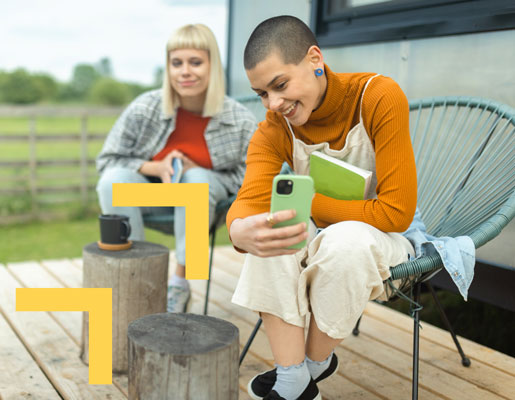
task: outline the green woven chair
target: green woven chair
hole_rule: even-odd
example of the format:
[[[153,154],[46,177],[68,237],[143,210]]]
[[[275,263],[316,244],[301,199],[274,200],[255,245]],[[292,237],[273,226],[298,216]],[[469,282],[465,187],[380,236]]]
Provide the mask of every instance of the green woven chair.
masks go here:
[[[211,267],[212,266],[216,233],[217,228],[223,224],[225,219],[225,216],[236,196],[237,195],[232,195],[232,196],[217,203],[215,211],[215,220],[209,231],[210,241],[209,272],[209,278],[206,285],[206,292],[203,311],[204,315],[207,315],[208,304],[209,300]],[[149,215],[143,216],[144,226],[151,229],[157,230],[165,234],[170,235],[174,235],[174,214],[158,215]]]
[[[471,97],[438,97],[410,101],[410,130],[417,165],[418,183],[418,205],[428,233],[434,236],[470,236],[477,249],[497,236],[515,215],[515,109],[494,101]],[[463,366],[470,366],[470,361],[465,355],[428,280],[443,268],[441,258],[436,254],[391,267],[390,283],[398,279],[403,281],[397,293],[402,297],[413,294],[410,300],[416,306],[412,310],[414,324],[412,398],[418,399],[419,330],[420,292],[422,283],[428,285],[437,305],[461,356]],[[240,366],[261,323],[260,318],[240,356]],[[359,335],[359,320],[353,333]]]

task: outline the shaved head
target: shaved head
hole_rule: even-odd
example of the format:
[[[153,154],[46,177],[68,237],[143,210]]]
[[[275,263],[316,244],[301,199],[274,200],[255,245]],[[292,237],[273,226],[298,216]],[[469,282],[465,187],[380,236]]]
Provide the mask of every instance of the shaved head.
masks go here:
[[[314,45],[319,46],[313,33],[305,23],[296,17],[286,15],[270,18],[260,23],[251,34],[244,51],[244,66],[246,70],[251,70],[260,62],[267,58],[270,53],[275,52],[282,60],[286,64],[293,64],[297,65],[306,55],[310,47]]]

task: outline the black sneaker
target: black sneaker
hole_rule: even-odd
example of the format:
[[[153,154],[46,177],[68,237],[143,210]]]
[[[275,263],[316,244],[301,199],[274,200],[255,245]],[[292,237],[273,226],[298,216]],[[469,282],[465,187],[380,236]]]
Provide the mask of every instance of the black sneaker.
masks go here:
[[[263,399],[272,389],[277,378],[277,373],[276,368],[257,375],[250,380],[247,389],[250,397],[255,400]],[[334,352],[329,365],[327,369],[313,382],[318,383],[334,374],[338,369],[338,358]]]
[[[301,394],[296,400],[322,400],[322,398],[315,381],[311,378],[309,383],[305,390]],[[267,400],[286,400],[278,394],[274,389],[262,399]]]

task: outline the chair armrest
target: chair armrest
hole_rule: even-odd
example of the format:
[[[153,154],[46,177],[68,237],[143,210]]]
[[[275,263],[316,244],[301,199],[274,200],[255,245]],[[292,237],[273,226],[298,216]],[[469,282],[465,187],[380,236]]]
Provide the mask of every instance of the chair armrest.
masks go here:
[[[497,236],[501,231],[515,216],[515,194],[512,194],[510,198],[506,202],[495,214],[476,228],[470,235],[470,236],[473,241],[476,248],[480,247]]]
[[[407,278],[411,276],[424,274],[433,271],[437,270],[443,267],[442,261],[439,255],[435,254],[436,255],[424,256],[420,258],[402,263],[390,268],[391,276],[392,280]]]

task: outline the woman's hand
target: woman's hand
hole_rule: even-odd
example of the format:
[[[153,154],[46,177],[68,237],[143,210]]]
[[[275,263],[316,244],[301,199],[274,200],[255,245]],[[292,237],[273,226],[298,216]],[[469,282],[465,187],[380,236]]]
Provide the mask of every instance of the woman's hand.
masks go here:
[[[168,164],[167,165],[171,167],[173,158],[179,158],[182,160],[183,164],[183,174],[188,170],[192,168],[199,167],[199,165],[197,164],[188,157],[183,153],[181,151],[173,149],[163,160],[164,163],[168,162]],[[173,173],[169,174],[167,182],[171,182],[171,177],[175,172],[172,167],[172,172]],[[162,176],[161,179],[165,182]],[[167,160],[169,161],[164,161]]]
[[[172,158],[183,158],[183,154],[177,150],[173,150],[165,156],[162,160],[158,161],[147,161],[140,167],[139,172],[145,175],[159,177],[163,183],[171,183],[171,177],[175,172],[172,166]]]
[[[172,162],[173,158],[181,158],[181,153],[177,150],[173,150],[164,157],[160,162],[160,165],[158,165],[159,175],[158,175],[163,183],[171,183],[171,178],[175,172],[172,166]]]
[[[188,169],[198,167],[200,166],[197,164],[188,157],[182,153],[181,154],[181,158],[183,161],[183,173],[187,171]]]
[[[271,214],[267,213],[259,214],[241,219],[237,219],[232,222],[230,229],[230,236],[233,244],[237,247],[251,254],[262,257],[267,257],[291,254],[295,253],[300,249],[288,249],[287,247],[298,243],[308,238],[305,222],[290,226],[278,228],[272,228],[273,224],[289,220],[296,215],[296,210],[283,210]]]

